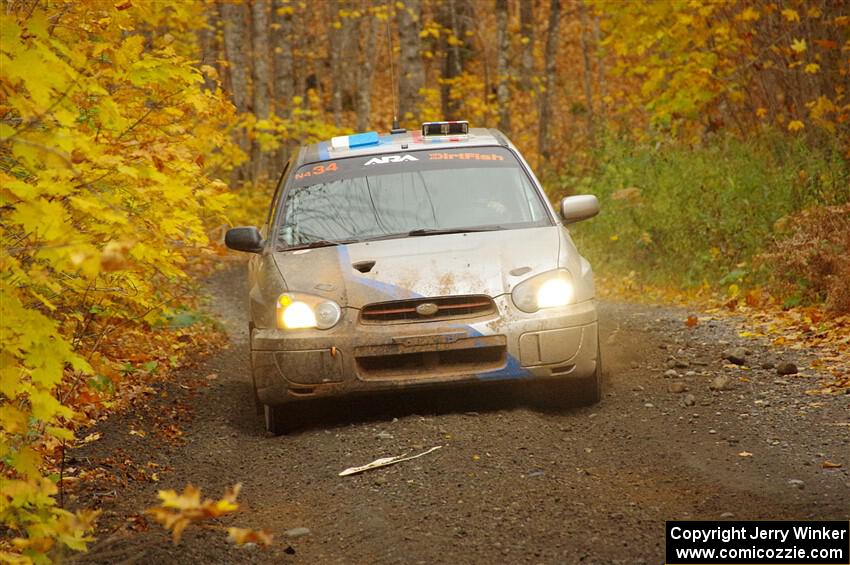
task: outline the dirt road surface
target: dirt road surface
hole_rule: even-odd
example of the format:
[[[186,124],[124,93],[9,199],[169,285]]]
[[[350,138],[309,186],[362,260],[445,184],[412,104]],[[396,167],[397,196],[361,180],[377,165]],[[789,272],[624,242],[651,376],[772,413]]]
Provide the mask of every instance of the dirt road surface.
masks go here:
[[[302,430],[282,438],[267,435],[252,403],[247,362],[244,276],[240,269],[222,272],[209,281],[210,307],[229,333],[232,345],[137,402],[134,409],[100,424],[103,439],[72,452],[69,464],[84,469],[102,469],[113,481],[80,485],[72,504],[102,506],[100,539],[84,562],[203,563],[662,563],[665,519],[850,519],[850,396],[814,396],[803,393],[818,381],[804,350],[782,351],[740,337],[731,322],[706,320],[690,329],[683,322],[689,313],[675,308],[612,304],[601,305],[606,394],[599,405],[556,412],[542,410],[515,387],[476,388],[365,398],[316,407],[319,416]],[[191,527],[177,547],[157,524],[144,521],[138,514],[156,502],[156,490],[195,484],[208,496],[221,496],[226,486],[242,482],[241,511],[206,528]],[[266,528],[276,536],[272,548],[236,547],[226,541],[224,526]],[[444,447],[422,458],[350,477],[338,477],[341,470],[387,456],[423,451],[439,444]],[[748,371],[729,365],[722,352],[737,345],[747,348]],[[801,375],[783,376],[761,365],[793,360],[803,369]],[[170,440],[160,430],[176,423],[183,435]],[[843,466],[824,469],[826,461]]]

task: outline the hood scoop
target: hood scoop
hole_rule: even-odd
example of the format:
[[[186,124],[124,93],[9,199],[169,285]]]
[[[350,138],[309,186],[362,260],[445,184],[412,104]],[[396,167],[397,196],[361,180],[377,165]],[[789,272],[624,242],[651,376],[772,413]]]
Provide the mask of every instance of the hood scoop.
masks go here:
[[[361,273],[366,273],[370,272],[377,262],[373,260],[367,260],[365,261],[361,261],[353,263],[352,266],[353,268]]]

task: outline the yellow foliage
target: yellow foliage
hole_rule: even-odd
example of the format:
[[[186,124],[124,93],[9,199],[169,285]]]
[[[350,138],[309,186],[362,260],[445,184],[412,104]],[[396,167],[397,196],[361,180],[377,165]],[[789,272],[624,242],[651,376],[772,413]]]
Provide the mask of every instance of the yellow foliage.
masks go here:
[[[788,123],[787,129],[792,132],[795,132],[804,129],[804,123],[798,120],[794,120]]]
[[[793,9],[788,8],[781,11],[784,18],[789,22],[800,22],[800,17],[797,11]]]
[[[241,483],[227,489],[222,499],[216,501],[209,499],[202,501],[200,489],[188,484],[180,495],[174,490],[159,490],[158,497],[162,501],[160,505],[147,509],[146,513],[150,515],[172,533],[172,539],[175,544],[179,543],[183,532],[190,524],[216,518],[235,511],[240,507],[236,500],[241,489]],[[261,534],[236,528],[231,528],[230,535],[240,544],[248,542],[248,538],[267,539],[270,544],[271,536],[265,533]]]
[[[784,110],[797,115],[819,97],[825,97],[837,105],[846,95],[834,80],[847,74],[847,60],[829,56],[830,51],[840,48],[834,33],[827,36],[816,27],[798,25],[803,17],[810,19],[821,18],[833,10],[811,7],[799,12],[795,8],[770,4],[755,4],[734,0],[725,4],[698,0],[671,0],[667,2],[621,2],[617,0],[593,0],[607,34],[601,45],[612,55],[614,73],[627,86],[613,90],[615,114],[624,119],[631,119],[638,127],[630,132],[638,139],[645,138],[647,121],[654,131],[666,131],[692,142],[704,140],[704,134],[736,122],[745,136],[760,118],[767,118],[785,124]],[[834,135],[846,132],[849,122],[845,111],[839,111],[813,123]],[[782,78],[772,87],[775,92],[766,93],[763,86],[776,75]],[[836,28],[850,22],[845,16],[829,18]],[[792,122],[788,129],[793,132],[804,128],[802,122]],[[773,97],[785,101],[787,109],[768,100]],[[802,75],[820,75],[821,80],[803,79]],[[802,88],[802,84],[814,85],[814,89]]]
[[[760,13],[756,10],[751,7],[747,7],[739,14],[738,18],[744,21],[757,21],[760,17]]]
[[[85,549],[96,514],[88,512],[69,513],[55,507],[56,484],[42,476],[47,470],[42,448],[73,439],[74,411],[57,396],[66,380],[95,372],[89,361],[101,339],[91,339],[90,332],[107,324],[142,320],[154,323],[174,296],[189,257],[208,244],[207,228],[222,220],[228,197],[224,184],[216,181],[210,171],[226,172],[231,166],[232,145],[225,124],[235,117],[233,107],[220,92],[201,91],[202,75],[192,64],[200,3],[125,2],[118,5],[91,0],[72,3],[33,3],[25,11],[6,7],[0,17],[4,40],[0,44],[0,104],[4,109],[0,130],[0,240],[0,348],[0,454],[8,465],[3,469],[0,520],[16,540],[0,550],[17,552],[19,559],[45,561],[45,552]],[[156,32],[167,25],[168,34]]]

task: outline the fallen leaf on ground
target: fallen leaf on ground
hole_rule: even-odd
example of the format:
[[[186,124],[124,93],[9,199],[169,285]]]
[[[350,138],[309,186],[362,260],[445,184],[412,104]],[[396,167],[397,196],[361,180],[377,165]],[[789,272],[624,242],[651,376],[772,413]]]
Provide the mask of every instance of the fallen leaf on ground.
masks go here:
[[[273,535],[265,530],[256,530],[245,528],[230,527],[232,528],[228,528],[228,539],[235,543],[237,545],[243,545],[247,543],[257,543],[266,546],[272,544]]]
[[[91,443],[100,439],[101,437],[101,433],[99,432],[95,432],[90,434],[88,434],[84,439],[83,437],[82,443],[86,444]]]

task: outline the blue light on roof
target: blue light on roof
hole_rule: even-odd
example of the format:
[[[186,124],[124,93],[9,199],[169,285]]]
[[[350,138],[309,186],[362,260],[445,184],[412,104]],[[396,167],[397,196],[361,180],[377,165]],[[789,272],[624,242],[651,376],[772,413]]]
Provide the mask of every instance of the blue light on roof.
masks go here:
[[[372,132],[358,133],[359,134],[349,135],[348,144],[350,148],[378,144],[379,142],[379,136],[377,132],[373,131]]]

